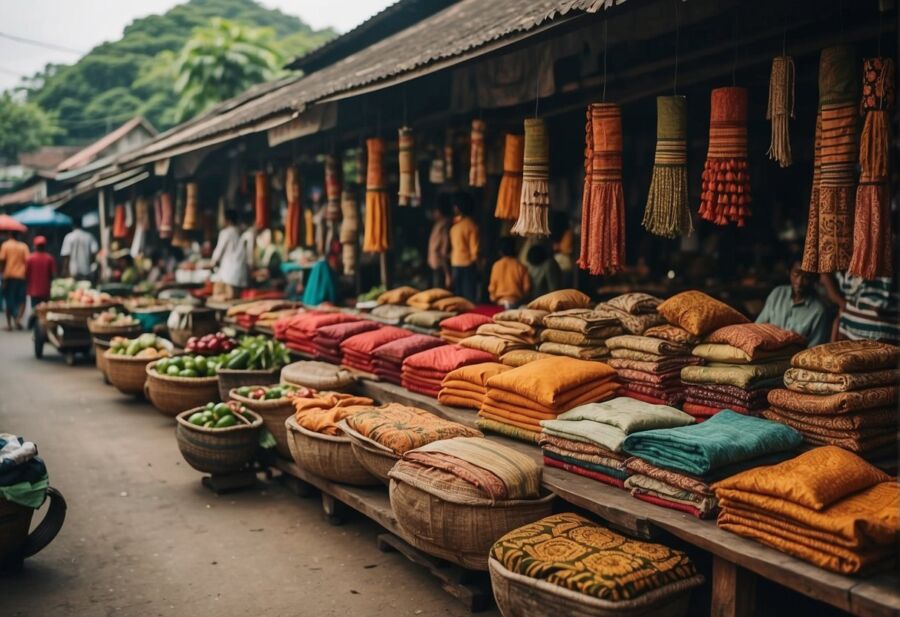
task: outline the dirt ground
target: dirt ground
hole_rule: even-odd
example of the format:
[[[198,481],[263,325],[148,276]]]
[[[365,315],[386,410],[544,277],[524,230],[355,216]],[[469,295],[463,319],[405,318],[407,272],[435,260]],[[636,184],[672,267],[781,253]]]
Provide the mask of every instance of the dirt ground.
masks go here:
[[[75,367],[66,367],[60,355],[48,346],[42,362],[33,357],[30,333],[0,333],[0,431],[15,433],[35,442],[48,466],[51,482],[67,498],[68,515],[62,532],[47,549],[27,561],[23,573],[0,578],[0,614],[5,617],[100,616],[195,616],[468,615],[468,610],[441,589],[436,580],[396,553],[382,554],[375,546],[376,525],[358,516],[338,528],[323,521],[319,499],[296,497],[278,483],[260,483],[256,488],[220,497],[201,487],[200,474],[187,466],[178,452],[172,421],[160,415],[148,403],[130,398],[103,384],[99,372],[84,359]]]

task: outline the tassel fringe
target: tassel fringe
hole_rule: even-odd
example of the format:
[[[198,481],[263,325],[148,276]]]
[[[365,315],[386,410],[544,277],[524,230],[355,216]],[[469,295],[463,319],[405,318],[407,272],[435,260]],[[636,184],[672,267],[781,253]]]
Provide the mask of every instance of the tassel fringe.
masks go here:
[[[512,234],[520,236],[549,236],[550,232],[549,227],[549,182],[545,179],[523,179],[521,193],[521,205],[518,220],[511,230]]]
[[[688,176],[686,166],[654,166],[647,202],[642,224],[645,229],[652,234],[670,239],[693,233],[692,219],[688,202]]]
[[[787,56],[773,58],[770,80],[767,117],[771,122],[771,144],[767,154],[771,160],[775,160],[783,168],[790,166],[792,162],[792,156],[789,131],[789,118],[795,118],[795,67],[793,59]]]

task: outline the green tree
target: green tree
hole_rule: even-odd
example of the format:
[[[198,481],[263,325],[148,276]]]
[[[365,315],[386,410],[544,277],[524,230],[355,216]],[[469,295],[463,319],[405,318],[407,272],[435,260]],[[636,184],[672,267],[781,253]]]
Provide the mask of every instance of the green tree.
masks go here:
[[[235,96],[254,84],[275,78],[280,72],[281,58],[275,48],[274,30],[267,28],[254,28],[220,18],[213,18],[209,26],[196,29],[177,57],[174,68],[176,79],[174,87],[180,98],[176,115],[180,122],[207,109],[217,102]]]
[[[61,132],[57,126],[54,117],[34,103],[16,101],[9,93],[2,93],[0,97],[0,160],[15,161],[20,153],[25,153],[33,151],[51,142],[54,137]]]

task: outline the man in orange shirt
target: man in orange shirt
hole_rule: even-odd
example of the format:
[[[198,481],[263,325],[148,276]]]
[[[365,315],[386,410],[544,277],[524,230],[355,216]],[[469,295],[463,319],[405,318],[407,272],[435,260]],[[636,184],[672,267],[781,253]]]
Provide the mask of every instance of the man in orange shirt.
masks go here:
[[[527,268],[515,258],[515,240],[511,237],[502,237],[500,241],[501,258],[494,263],[492,268],[488,290],[491,301],[500,305],[507,309],[518,307],[531,291],[531,280]]]
[[[479,229],[471,217],[472,209],[472,201],[469,195],[460,193],[455,196],[454,204],[455,218],[449,233],[450,239],[450,261],[454,293],[473,302],[477,302],[478,290],[478,269],[477,262],[479,255]]]
[[[6,307],[7,331],[11,331],[14,325],[19,330],[23,329],[21,321],[24,311],[26,284],[26,265],[29,254],[28,245],[18,240],[18,232],[11,231],[7,240],[0,247],[0,264],[3,274],[3,294]]]

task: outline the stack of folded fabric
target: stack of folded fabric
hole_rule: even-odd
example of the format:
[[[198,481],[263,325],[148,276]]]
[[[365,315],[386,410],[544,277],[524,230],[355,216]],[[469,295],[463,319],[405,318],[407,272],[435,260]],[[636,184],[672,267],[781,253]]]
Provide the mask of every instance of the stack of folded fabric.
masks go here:
[[[280,319],[296,315],[303,310],[296,307],[291,308],[284,308],[265,312],[259,316],[254,325],[255,330],[265,333],[274,334],[275,330],[275,325]]]
[[[482,328],[489,327],[495,324],[486,324],[480,327],[478,332],[474,335],[461,340],[458,345],[472,349],[483,351],[492,355],[495,361],[508,352],[520,349],[528,349],[530,346],[505,335],[487,334],[481,332]]]
[[[309,311],[276,322],[277,327],[284,323],[283,338],[287,348],[312,356],[315,352],[313,340],[318,329],[322,327],[342,323],[360,321],[359,317],[339,312]]]
[[[518,367],[533,361],[557,357],[555,355],[545,353],[530,349],[520,349],[511,351],[500,357],[500,362],[511,367]]]
[[[435,301],[432,305],[432,309],[452,313],[461,313],[473,311],[476,308],[474,304],[468,300],[459,296],[449,296]]]
[[[509,366],[493,362],[487,362],[464,366],[448,373],[442,382],[440,391],[437,398],[440,403],[451,406],[468,408],[479,410],[483,402],[487,387],[486,383],[488,379],[507,370],[512,370]]]
[[[384,292],[377,297],[377,305],[405,305],[407,300],[419,292],[414,288],[407,286],[402,286]]]
[[[398,325],[404,322],[407,317],[418,310],[405,305],[389,304],[381,304],[373,309],[369,314],[370,318],[379,322],[391,325]]]
[[[407,357],[426,350],[445,345],[442,340],[428,335],[412,334],[411,336],[400,338],[377,347],[372,353],[374,357],[373,362],[375,368],[374,374],[381,379],[398,385],[402,384],[402,364]]]
[[[235,324],[245,329],[249,329],[253,328],[261,315],[268,312],[288,308],[296,308],[296,303],[282,299],[270,299],[242,303],[232,306],[226,311],[225,322]]]
[[[372,406],[374,402],[369,398],[336,392],[323,391],[317,393],[313,396],[293,399],[295,410],[295,419],[300,426],[308,430],[322,434],[337,436],[343,433],[338,426],[339,422],[353,414]]]
[[[340,348],[342,359],[341,364],[348,368],[374,375],[376,367],[373,354],[374,350],[382,345],[413,335],[408,330],[392,326],[384,326],[377,329],[357,334],[346,339],[340,344]]]
[[[682,380],[686,382],[684,410],[699,418],[706,418],[725,408],[742,413],[758,415],[767,405],[766,397],[768,390],[780,384],[793,354],[805,347],[805,339],[797,334],[770,324],[737,324],[719,328],[708,335],[703,343],[694,347],[692,354],[708,363],[706,367],[688,367],[682,371]]]
[[[497,324],[504,326],[511,326],[517,328],[524,342],[530,341],[531,345],[535,347],[541,342],[539,336],[543,326],[543,319],[549,314],[547,311],[524,308],[512,309],[499,312],[493,315],[493,321]]]
[[[538,350],[549,354],[587,360],[593,360],[607,357],[610,353],[605,343],[608,338],[622,334],[623,330],[618,320],[614,317],[589,309],[568,309],[551,313],[544,317],[543,322],[544,328],[540,334],[541,343]]]
[[[629,434],[640,431],[689,425],[694,422],[692,417],[672,407],[647,403],[627,397],[617,397],[607,401],[582,405],[560,415],[557,419],[541,421],[542,433],[539,440],[546,465],[595,479],[606,484],[623,488],[627,475],[625,463],[628,457],[622,450],[622,445]]]
[[[595,310],[602,314],[611,316],[616,318],[628,334],[643,335],[648,328],[664,323],[664,319],[657,311],[657,306],[662,303],[662,300],[646,293],[636,293],[627,293],[598,304]]]
[[[450,343],[458,343],[464,339],[475,335],[479,326],[492,322],[491,318],[481,314],[468,312],[443,320],[440,324],[440,334],[441,338]]]
[[[446,319],[453,317],[455,313],[446,311],[434,310],[425,310],[423,311],[416,311],[408,315],[403,322],[403,326],[410,331],[422,334],[437,336],[440,331],[440,323]]]
[[[322,327],[317,330],[312,342],[314,350],[314,356],[318,359],[326,360],[335,364],[341,364],[341,343],[352,336],[381,328],[381,324],[366,319],[352,322],[340,323]]]
[[[436,398],[439,394],[443,380],[450,372],[463,366],[493,361],[493,356],[488,353],[455,345],[443,345],[408,356],[403,362],[401,371],[402,379],[401,383],[408,390]]]
[[[757,541],[833,572],[853,574],[896,556],[897,541],[900,536],[900,485],[892,478],[855,455],[837,447],[827,446],[813,449],[781,464],[749,470],[713,485],[722,510],[717,522],[720,528]]]
[[[626,461],[629,477],[624,484],[634,497],[657,505],[686,512],[702,518],[714,515],[717,504],[711,487],[712,483],[747,469],[782,461],[793,455],[802,442],[800,434],[786,426],[755,417],[745,416],[729,410],[723,410],[705,422],[681,427],[638,432],[627,437],[622,446],[624,451],[641,461]]]
[[[371,407],[367,410],[355,413],[346,420],[348,426],[362,436],[399,456],[410,450],[418,448],[435,441],[460,437],[484,437],[478,430],[446,420],[419,408],[390,403],[379,407]]]
[[[789,425],[799,431],[809,443],[821,445],[835,445],[854,452],[873,463],[893,471],[896,467],[898,380],[900,376],[897,366],[900,348],[875,341],[841,341],[822,345],[797,353],[791,361],[792,368],[784,374],[785,389],[775,389],[768,393],[769,409],[763,412],[763,417]]]
[[[433,288],[418,292],[413,295],[408,297],[406,301],[407,305],[417,310],[431,310],[436,308],[435,303],[439,300],[454,296],[451,292],[445,289],[437,288]]]
[[[691,356],[690,347],[686,344],[644,335],[629,334],[609,338],[606,342],[612,358],[607,362],[618,371],[619,380],[623,387],[619,393],[636,399],[655,404],[679,405],[684,397],[680,374],[681,367],[700,362]]]
[[[583,404],[607,399],[614,394],[618,386],[614,381],[615,371],[603,363],[586,361],[563,357],[556,357],[532,362],[501,373],[487,380],[487,390],[479,415],[478,426],[485,430],[491,430],[514,438],[537,443],[541,430],[540,420],[552,420],[568,410]]]
[[[573,289],[564,289],[551,292],[541,296],[531,301],[527,306],[528,309],[550,312],[555,312],[578,308],[590,308],[591,304],[590,297],[580,291]]]

